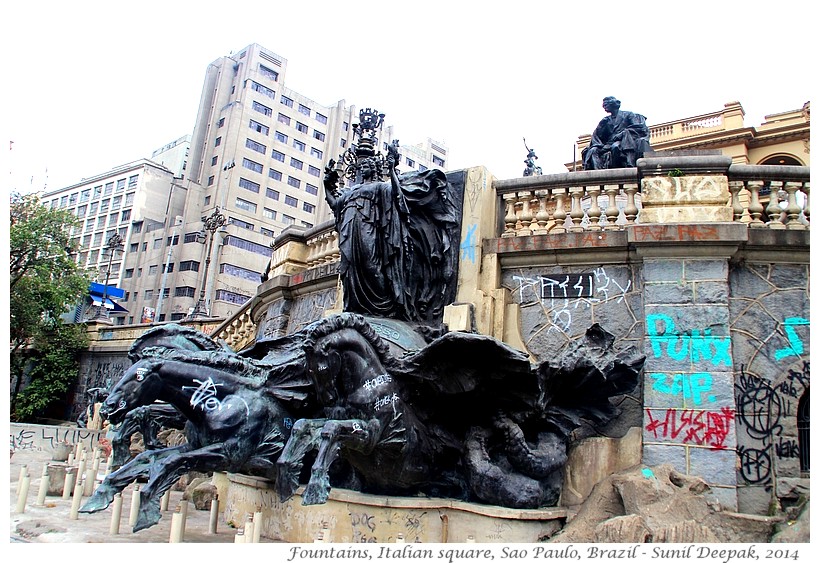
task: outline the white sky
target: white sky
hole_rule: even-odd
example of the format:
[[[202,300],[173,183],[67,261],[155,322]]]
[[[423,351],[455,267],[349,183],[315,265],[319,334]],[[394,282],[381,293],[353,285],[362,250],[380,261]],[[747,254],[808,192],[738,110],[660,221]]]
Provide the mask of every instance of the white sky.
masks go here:
[[[579,134],[590,133],[602,116],[601,98],[612,94],[624,102],[622,108],[644,114],[650,124],[721,110],[725,102],[739,100],[746,111],[746,126],[759,126],[764,115],[798,108],[811,97],[809,80],[816,72],[807,2],[786,0],[770,3],[689,0],[685,2],[553,2],[420,0],[393,3],[355,0],[196,2],[142,0],[138,2],[17,1],[4,8],[2,114],[0,128],[14,149],[4,150],[11,189],[24,192],[63,187],[137,159],[192,131],[206,66],[219,57],[256,42],[288,60],[287,86],[325,106],[340,101],[384,111],[402,143],[415,143],[429,136],[449,146],[451,170],[484,164],[497,178],[521,177],[526,153],[522,138],[537,152],[544,173],[564,172]]]

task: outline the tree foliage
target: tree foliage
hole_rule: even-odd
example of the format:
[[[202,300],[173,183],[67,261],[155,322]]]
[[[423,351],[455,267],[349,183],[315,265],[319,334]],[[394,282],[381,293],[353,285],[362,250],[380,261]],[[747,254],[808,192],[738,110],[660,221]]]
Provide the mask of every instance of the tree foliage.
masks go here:
[[[59,209],[50,209],[40,203],[39,196],[12,194],[10,204],[10,336],[11,368],[11,406],[13,418],[34,416],[67,390],[76,377],[79,351],[85,346],[85,327],[63,325],[60,316],[87,294],[91,273],[80,269],[72,256],[76,244],[71,237],[71,228],[79,226],[77,218],[70,212]],[[24,396],[20,393],[25,380],[31,381]],[[17,404],[18,397],[24,397],[26,402]]]

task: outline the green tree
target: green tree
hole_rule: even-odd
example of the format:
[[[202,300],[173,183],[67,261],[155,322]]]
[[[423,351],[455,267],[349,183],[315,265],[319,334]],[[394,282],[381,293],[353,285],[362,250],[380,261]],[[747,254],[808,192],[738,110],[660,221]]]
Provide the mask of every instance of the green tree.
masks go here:
[[[64,396],[73,381],[77,379],[79,354],[86,345],[85,325],[64,325],[60,316],[87,294],[91,272],[80,269],[72,256],[77,243],[71,239],[71,228],[80,226],[77,219],[71,212],[44,207],[36,195],[12,194],[10,204],[10,321],[11,412],[14,420],[24,420],[43,412],[53,401]]]

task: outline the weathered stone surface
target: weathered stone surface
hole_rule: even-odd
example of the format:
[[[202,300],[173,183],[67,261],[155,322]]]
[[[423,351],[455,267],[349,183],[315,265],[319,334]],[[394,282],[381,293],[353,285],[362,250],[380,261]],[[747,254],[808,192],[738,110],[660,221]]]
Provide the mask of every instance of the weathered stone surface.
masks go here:
[[[646,283],[644,290],[644,299],[646,303],[654,305],[668,305],[672,304],[676,305],[692,303],[693,297],[693,288],[692,284],[681,281],[667,283]]]
[[[48,477],[48,483],[47,496],[61,496],[64,491],[65,480],[68,468],[67,464],[59,463],[50,463],[47,465]],[[75,469],[73,473],[77,473]]]
[[[703,282],[698,282],[694,283],[694,302],[701,304],[708,303],[720,305],[725,307],[728,299],[728,285],[724,282],[716,282],[707,281]]]
[[[780,264],[770,270],[769,280],[772,284],[781,289],[794,288],[801,290],[807,290],[809,286],[809,276],[808,265],[798,265]]]
[[[771,543],[804,543],[808,544],[810,541],[810,502],[807,501],[796,520],[782,523],[777,526],[777,530],[771,539]]]
[[[654,441],[654,436],[646,433],[644,435],[643,464],[650,466],[656,466],[666,464],[670,465],[679,471],[685,472],[687,468],[686,455],[686,448],[681,445],[668,445],[646,444],[647,441]]]
[[[728,279],[733,297],[754,299],[775,289],[771,282],[767,280],[768,274],[768,270],[762,272],[760,267],[741,267],[735,266],[730,270]]]
[[[212,501],[217,498],[217,487],[208,481],[198,484],[191,492],[191,500],[197,510],[210,510]]]
[[[777,479],[777,496],[780,498],[785,498],[796,499],[802,496],[808,497],[810,493],[810,479],[806,478],[783,477]]]
[[[722,510],[708,486],[702,479],[681,474],[668,465],[649,467],[641,465],[611,476],[597,485],[574,519],[558,534],[548,541],[558,543],[587,543],[601,541],[600,537],[612,538],[606,541],[695,542],[702,541],[736,543],[767,542],[778,519],[743,515]],[[625,533],[629,539],[617,540],[617,532]],[[637,539],[646,528],[644,540]]]
[[[691,448],[689,452],[689,474],[707,476],[712,485],[721,485],[734,486],[736,482],[735,468],[737,460],[737,455],[735,451],[735,432],[731,432],[726,441],[727,450],[715,450],[704,448]]]
[[[723,259],[717,260],[710,260],[684,260],[684,278],[688,281],[716,280],[724,282],[727,278],[728,274],[728,261]]]
[[[644,259],[642,274],[644,283],[657,282],[677,282],[684,278],[683,272],[684,260],[660,259]]]

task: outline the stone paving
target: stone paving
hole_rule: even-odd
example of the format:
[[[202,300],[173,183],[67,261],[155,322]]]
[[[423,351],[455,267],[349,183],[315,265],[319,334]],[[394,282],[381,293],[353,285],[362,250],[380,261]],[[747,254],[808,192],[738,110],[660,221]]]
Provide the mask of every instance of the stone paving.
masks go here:
[[[41,478],[44,465],[52,461],[50,452],[24,450],[15,452],[11,457],[10,468],[10,543],[169,543],[173,511],[182,499],[182,491],[172,491],[168,505],[169,510],[163,513],[160,522],[153,527],[133,533],[128,523],[131,504],[132,486],[123,491],[122,515],[120,521],[119,533],[114,535],[110,533],[113,511],[112,507],[95,514],[78,513],[76,520],[71,518],[72,500],[56,496],[47,496],[44,505],[37,506]],[[188,509],[182,543],[235,543],[236,530],[230,527],[220,518],[217,523],[217,534],[209,534],[210,511],[196,510],[191,502]],[[27,465],[30,482],[24,512],[17,512],[18,498],[17,489],[22,465]],[[271,541],[262,538],[262,542]]]

